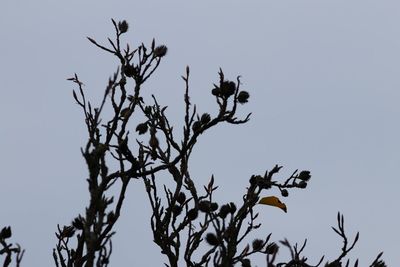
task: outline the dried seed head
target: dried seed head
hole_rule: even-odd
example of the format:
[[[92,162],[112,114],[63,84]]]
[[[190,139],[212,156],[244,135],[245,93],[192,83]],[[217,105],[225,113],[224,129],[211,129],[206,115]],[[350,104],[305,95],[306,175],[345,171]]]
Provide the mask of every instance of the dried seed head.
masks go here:
[[[203,212],[207,213],[211,211],[211,205],[210,201],[205,201],[207,200],[199,202],[198,206],[200,211]]]
[[[220,96],[221,92],[220,88],[216,87],[214,88],[213,88],[211,92],[212,92],[212,95],[216,96]]]
[[[304,189],[307,187],[307,182],[305,181],[301,181],[298,185],[299,188]]]
[[[125,75],[128,77],[132,77],[136,74],[136,70],[134,66],[132,64],[129,64],[125,65],[123,70]]]
[[[194,209],[189,210],[187,213],[188,219],[192,221],[193,220],[195,220],[198,216],[198,210],[193,208]]]
[[[251,263],[250,259],[243,259],[242,261],[241,259],[242,267],[251,267]]]
[[[227,98],[234,94],[236,89],[236,85],[235,82],[231,81],[223,81],[221,84],[221,91],[222,95],[226,97]]]
[[[204,113],[201,117],[201,123],[203,124],[207,124],[209,121],[210,123],[211,117],[208,113]]]
[[[73,221],[72,224],[76,229],[81,230],[83,229],[83,220],[82,222],[83,218],[80,216],[76,217]]]
[[[182,192],[180,192],[177,197],[177,202],[182,205],[185,201],[186,199],[186,195]]]
[[[2,228],[2,230],[0,232],[0,240],[2,240],[10,238],[12,236],[11,227],[9,226],[7,227]]]
[[[181,214],[182,210],[182,208],[178,205],[174,205],[172,208],[172,214],[173,212],[174,216],[177,216]]]
[[[201,121],[195,121],[192,126],[192,129],[194,133],[197,133],[201,128]]]
[[[274,243],[271,243],[267,246],[266,251],[267,254],[274,254],[278,252],[279,248],[279,247],[276,243],[272,242]]]
[[[281,190],[281,195],[284,197],[288,197],[289,193],[288,194],[288,190],[284,189]]]
[[[252,247],[254,251],[258,251],[262,249],[264,244],[264,241],[260,239],[255,239],[254,241],[253,239],[252,246]]]
[[[230,204],[230,213],[233,214],[235,213],[237,209],[236,205],[232,202],[230,202],[229,206]]]
[[[118,24],[118,28],[121,33],[124,33],[128,31],[129,26],[127,22],[125,21],[127,20],[123,20],[124,21],[120,21]]]
[[[310,171],[301,171],[297,178],[301,180],[306,181],[310,180],[311,176]]]
[[[220,209],[219,216],[220,217],[223,219],[225,219],[228,214],[228,212],[229,214],[231,209],[229,204],[224,204],[226,205],[222,205]]]
[[[148,128],[148,127],[147,123],[141,123],[137,125],[136,130],[137,131],[139,135],[145,134],[147,132]]]
[[[154,50],[153,53],[154,57],[160,57],[160,58],[165,56],[167,54],[168,48],[164,45],[159,45],[161,46],[157,46]]]
[[[214,233],[209,233],[206,235],[206,239],[207,243],[213,246],[219,245],[220,242],[219,241],[217,237]]]
[[[249,98],[249,93],[246,91],[243,91],[239,92],[239,93],[237,97],[238,102],[241,104],[247,103]]]

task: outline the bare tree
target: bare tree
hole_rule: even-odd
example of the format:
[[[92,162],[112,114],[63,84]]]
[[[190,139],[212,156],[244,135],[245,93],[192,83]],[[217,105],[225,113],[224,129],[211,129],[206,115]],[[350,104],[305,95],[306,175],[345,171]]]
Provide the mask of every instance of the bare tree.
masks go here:
[[[296,267],[320,266],[325,258],[311,266],[302,254],[307,242],[305,240],[302,246],[292,245],[286,240],[275,242],[271,241],[271,235],[249,240],[250,233],[256,232],[260,225],[257,221],[258,214],[253,209],[258,204],[272,205],[286,211],[286,205],[276,196],[262,197],[270,188],[277,188],[283,198],[289,196],[289,190],[305,189],[312,175],[306,170],[296,170],[288,177],[284,179],[277,177],[282,167],[277,165],[263,174],[249,177],[249,182],[238,202],[216,203],[214,195],[218,193],[217,179],[212,176],[206,186],[197,184],[189,169],[190,156],[199,138],[214,127],[224,123],[236,125],[248,123],[251,113],[241,117],[237,114],[240,106],[248,102],[250,94],[241,88],[241,80],[239,76],[232,80],[226,78],[221,69],[218,74],[218,80],[210,92],[216,103],[215,116],[206,113],[200,114],[190,99],[190,89],[189,85],[190,71],[188,66],[182,78],[184,83],[184,120],[180,139],[176,138],[177,126],[172,125],[166,113],[167,107],[162,105],[154,95],[149,103],[141,96],[142,87],[158,68],[168,49],[165,45],[157,45],[154,39],[149,46],[142,44],[133,50],[129,45],[122,45],[122,37],[129,29],[127,21],[116,22],[112,20],[116,35],[114,40],[108,38],[108,46],[104,45],[88,37],[89,41],[102,50],[116,57],[121,65],[109,80],[99,105],[95,107],[86,97],[83,84],[76,74],[68,79],[76,84],[77,89],[73,91],[73,97],[83,112],[89,140],[81,151],[88,168],[87,180],[90,199],[84,213],[77,216],[70,224],[58,227],[56,235],[58,241],[53,251],[54,262],[56,267],[99,266],[109,266],[112,250],[112,238],[123,207],[127,189],[133,180],[142,180],[152,212],[150,223],[154,241],[165,256],[165,266],[218,266],[225,267],[241,265],[245,267],[252,266],[251,259],[254,254],[265,254],[266,266]],[[359,234],[350,242],[345,232],[343,215],[337,214],[337,228],[332,228],[343,240],[342,253],[324,266],[350,266],[348,255],[358,240]],[[11,229],[7,227],[0,232],[0,243],[3,247],[0,253],[6,255],[3,266],[9,266],[14,253],[18,267],[24,254],[21,248],[5,242],[11,235]],[[281,245],[290,251],[291,258],[285,260],[278,259],[277,253]],[[370,266],[377,267],[387,266],[381,259],[382,252]],[[162,173],[172,178],[165,184],[157,177]],[[351,265],[358,266],[358,259]]]

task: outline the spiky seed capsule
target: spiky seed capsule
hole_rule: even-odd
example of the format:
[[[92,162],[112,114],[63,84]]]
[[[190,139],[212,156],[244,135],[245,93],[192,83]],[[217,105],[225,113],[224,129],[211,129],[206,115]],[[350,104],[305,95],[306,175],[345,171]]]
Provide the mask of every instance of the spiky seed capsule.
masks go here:
[[[129,26],[127,22],[125,21],[127,20],[123,20],[124,21],[120,21],[118,24],[118,28],[121,33],[124,33],[128,31]]]
[[[236,89],[236,84],[232,81],[223,81],[221,84],[221,91],[222,95],[223,95],[227,98],[234,94]]]
[[[215,246],[219,244],[219,241],[217,237],[214,233],[209,233],[206,235],[206,239],[207,243],[213,246]]]
[[[177,202],[182,205],[185,201],[186,199],[186,195],[182,192],[180,192],[177,197]]]
[[[211,117],[208,113],[204,113],[201,117],[201,122],[202,124],[206,124],[210,122],[211,121]]]
[[[311,176],[310,171],[301,171],[299,175],[298,174],[298,179],[305,181],[306,181],[310,180]]]
[[[160,58],[165,56],[167,54],[168,48],[164,45],[159,45],[161,46],[157,46],[154,50],[153,53],[154,57],[160,57]]]
[[[148,128],[148,127],[147,123],[141,123],[137,125],[136,130],[137,131],[139,135],[145,134],[147,132]]]
[[[188,219],[192,221],[196,219],[198,217],[198,213],[197,209],[193,209],[195,208],[192,209],[187,212]]]
[[[136,70],[134,66],[130,64],[126,64],[128,65],[125,65],[123,71],[124,69],[124,74],[128,77],[132,77],[136,74]]]
[[[288,190],[284,189],[281,190],[281,195],[284,197],[288,197],[289,193],[288,194]]]
[[[247,103],[250,95],[249,94],[247,91],[243,91],[239,92],[239,93],[237,97],[238,102],[241,104]]]
[[[252,246],[252,247],[254,251],[257,251],[261,250],[264,244],[264,241],[260,239],[255,239],[254,241],[253,239]]]

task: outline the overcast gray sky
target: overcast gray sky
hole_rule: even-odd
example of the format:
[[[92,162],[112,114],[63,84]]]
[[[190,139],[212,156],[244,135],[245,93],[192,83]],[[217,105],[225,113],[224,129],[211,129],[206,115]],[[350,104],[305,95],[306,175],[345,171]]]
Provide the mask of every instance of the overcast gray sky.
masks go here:
[[[144,89],[159,96],[160,103],[169,106],[169,114],[177,122],[183,117],[181,101],[184,87],[181,77],[187,64],[191,67],[192,100],[197,103],[200,111],[216,110],[210,92],[220,66],[230,80],[241,74],[243,85],[251,94],[250,103],[242,107],[240,113],[254,112],[251,121],[245,126],[224,125],[202,137],[190,163],[199,184],[204,184],[213,173],[221,189],[221,199],[239,202],[250,174],[262,174],[276,164],[283,165],[282,179],[298,168],[312,171],[312,181],[306,190],[292,193],[285,201],[288,206],[288,214],[272,208],[259,207],[262,236],[272,232],[274,241],[286,237],[295,243],[309,238],[306,253],[315,262],[323,253],[333,258],[340,253],[341,241],[329,227],[335,224],[337,211],[344,213],[348,233],[353,235],[360,230],[360,241],[351,256],[360,258],[361,266],[367,266],[381,250],[389,266],[399,265],[400,214],[398,206],[400,181],[398,174],[400,144],[399,140],[400,94],[400,1],[343,0],[255,1],[36,1],[2,0],[0,4],[0,122],[0,164],[0,226],[13,225],[14,239],[27,249],[23,266],[53,266],[51,252],[55,241],[56,224],[67,224],[86,206],[86,167],[79,150],[86,140],[83,116],[72,98],[73,84],[65,80],[78,72],[93,102],[99,101],[108,79],[117,67],[118,61],[87,42],[86,35],[103,42],[114,34],[110,18],[127,20],[132,27],[125,40],[136,46],[141,42],[150,43],[154,36],[157,43],[168,45],[169,55]],[[153,245],[149,227],[148,208],[141,183],[133,183],[114,243],[113,266],[161,266],[163,261],[157,247]],[[257,266],[266,266],[260,258]]]

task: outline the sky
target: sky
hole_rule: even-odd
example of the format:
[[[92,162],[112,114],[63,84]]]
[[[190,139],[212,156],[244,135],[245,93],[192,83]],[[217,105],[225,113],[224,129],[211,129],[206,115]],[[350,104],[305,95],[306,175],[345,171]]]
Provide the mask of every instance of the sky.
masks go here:
[[[0,131],[0,227],[12,225],[13,239],[27,249],[22,266],[53,266],[51,252],[56,242],[55,233],[57,224],[65,225],[83,211],[88,199],[86,182],[87,170],[79,149],[87,142],[83,115],[71,96],[74,85],[66,80],[76,72],[85,85],[88,96],[94,103],[98,103],[109,78],[118,66],[118,60],[89,44],[87,35],[105,44],[114,34],[110,19],[127,20],[131,27],[124,40],[134,47],[143,42],[149,44],[154,36],[156,43],[168,45],[168,54],[152,79],[145,87],[146,95],[155,94],[162,105],[167,105],[170,117],[178,123],[182,121],[184,84],[181,78],[188,64],[191,69],[191,96],[201,112],[217,112],[211,94],[212,84],[218,81],[217,71],[222,68],[227,78],[234,79],[241,74],[244,89],[250,92],[250,102],[239,109],[239,114],[253,113],[249,124],[239,126],[223,125],[202,136],[194,152],[190,166],[198,184],[205,184],[213,173],[220,188],[220,199],[239,203],[250,175],[263,173],[277,164],[284,166],[279,177],[283,180],[296,169],[312,171],[312,179],[307,189],[293,192],[284,200],[288,207],[288,213],[269,207],[257,207],[261,221],[260,235],[265,236],[272,232],[272,240],[287,238],[294,243],[309,239],[305,253],[315,264],[322,254],[331,259],[340,254],[341,240],[329,227],[335,226],[337,211],[344,213],[346,229],[350,237],[360,231],[360,240],[350,257],[360,259],[360,266],[368,266],[380,251],[384,251],[384,258],[389,266],[396,266],[400,261],[398,250],[400,215],[396,202],[400,204],[398,168],[400,161],[400,104],[400,79],[399,73],[400,51],[400,1],[347,0],[253,1],[121,1],[44,1],[1,0],[0,5],[0,120],[2,124]],[[131,186],[114,241],[113,266],[161,266],[164,260],[153,243],[149,225],[149,211],[141,182],[135,182]],[[257,258],[257,266],[266,266],[262,258]]]

